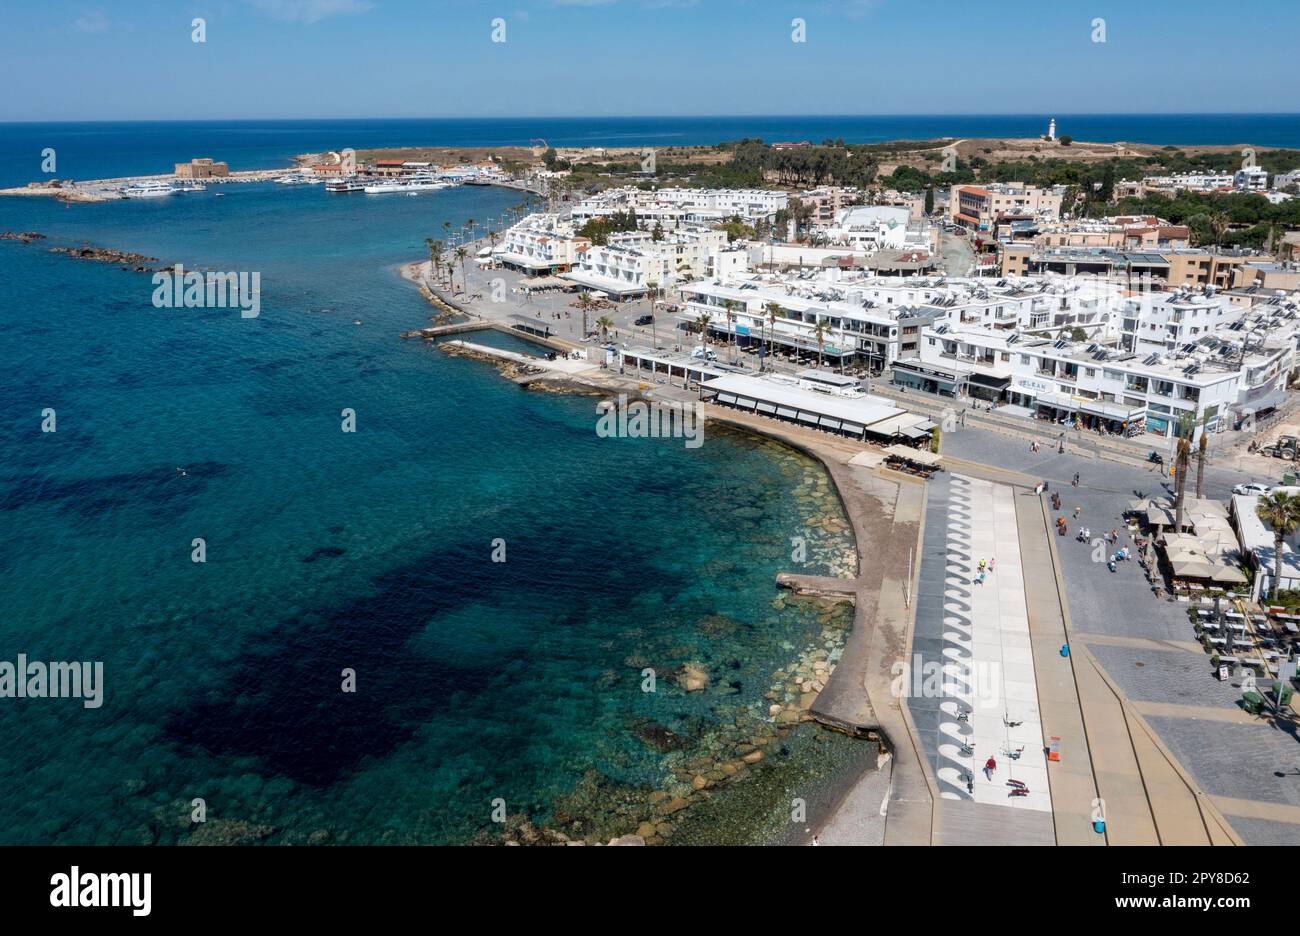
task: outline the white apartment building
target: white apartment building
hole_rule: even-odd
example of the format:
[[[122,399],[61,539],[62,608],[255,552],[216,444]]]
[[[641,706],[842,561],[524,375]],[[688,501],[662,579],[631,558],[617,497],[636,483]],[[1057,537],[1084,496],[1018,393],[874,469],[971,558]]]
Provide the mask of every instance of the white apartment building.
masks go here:
[[[1196,438],[1203,427],[1212,432],[1228,426],[1233,415],[1280,400],[1287,375],[1294,366],[1294,342],[1270,343],[1244,347],[1232,338],[1231,327],[1171,353],[1142,354],[1092,343],[1051,340],[982,328],[939,325],[923,334],[918,357],[899,361],[892,370],[894,383],[952,396],[962,395],[1019,406],[1052,423],[1138,435],[1144,433],[1165,438],[1177,436],[1181,420],[1189,420]]]
[[[770,222],[777,212],[788,207],[789,195],[784,192],[765,190],[716,190],[673,188],[646,190],[635,188],[609,189],[578,203],[571,212],[574,223],[580,226],[590,220],[632,210],[636,215],[639,227],[650,231],[657,224],[667,231],[693,225],[716,225],[736,215],[750,224],[764,219]]]
[[[684,322],[694,323],[703,312],[711,315],[710,331],[741,344],[757,340],[753,330],[760,325],[771,330],[766,309],[773,303],[781,309],[776,327],[778,345],[787,338],[790,350],[816,350],[815,324],[823,319],[838,342],[824,336],[832,360],[879,371],[896,359],[919,353],[920,325],[976,326],[1001,331],[1021,330],[1057,334],[1078,328],[1093,341],[1113,341],[1118,332],[1118,313],[1125,290],[1118,284],[1088,277],[991,280],[983,278],[901,277],[847,273],[835,268],[791,274],[747,272],[681,286]],[[727,300],[741,304],[744,319],[727,322],[725,312]]]
[[[1210,193],[1234,188],[1235,176],[1231,173],[1204,173],[1192,172],[1165,175],[1147,176],[1141,180],[1141,187],[1144,192],[1166,192],[1185,191],[1197,193]]]
[[[864,283],[878,278],[854,277],[789,277],[752,273],[724,281],[713,280],[689,283],[678,288],[684,306],[678,320],[689,327],[697,324],[701,315],[709,315],[709,332],[720,341],[734,342],[741,348],[757,349],[761,344],[774,345],[782,354],[806,360],[819,356],[818,322],[824,323],[820,344],[821,358],[838,367],[863,367],[878,373],[901,355],[917,353],[922,324],[934,321],[943,313],[892,302],[880,303],[868,298]]]
[[[1266,192],[1269,187],[1268,183],[1269,177],[1268,171],[1261,167],[1254,166],[1240,169],[1233,176],[1233,188],[1239,191],[1256,192]]]
[[[508,267],[531,273],[553,273],[567,270],[577,262],[581,250],[591,244],[589,239],[575,235],[572,224],[552,214],[533,214],[505,231],[500,242],[492,251],[492,258]]]
[[[1212,286],[1204,290],[1179,288],[1171,292],[1148,292],[1124,298],[1120,316],[1120,347],[1128,351],[1146,354],[1154,352],[1171,352],[1200,338],[1241,318],[1244,310],[1233,304],[1229,296],[1216,293]]]
[[[714,265],[714,257],[727,246],[726,233],[721,231],[675,231],[656,242],[648,231],[612,233],[608,245],[585,245],[578,250],[576,265],[563,277],[578,284],[621,298],[643,294],[652,288],[668,289],[681,280],[698,278],[709,274]]]
[[[1275,190],[1280,190],[1292,185],[1300,185],[1300,169],[1295,169],[1287,172],[1275,175],[1273,182],[1273,186]]]
[[[930,252],[934,246],[930,227],[925,221],[914,221],[908,208],[889,206],[857,206],[841,209],[830,224],[815,226],[813,231],[823,233],[831,243],[849,246],[859,250],[915,249]]]

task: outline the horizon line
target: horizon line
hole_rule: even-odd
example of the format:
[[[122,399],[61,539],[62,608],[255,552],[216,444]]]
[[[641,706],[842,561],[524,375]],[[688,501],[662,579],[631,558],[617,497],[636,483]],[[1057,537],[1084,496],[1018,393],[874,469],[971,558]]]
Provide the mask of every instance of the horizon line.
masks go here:
[[[0,125],[41,124],[68,124],[250,122],[296,122],[319,121],[337,122],[390,121],[530,121],[535,122],[565,120],[725,120],[783,119],[796,120],[906,118],[946,118],[1067,117],[1300,117],[1300,111],[1117,111],[1079,112],[1016,111],[1012,112],[923,112],[812,114],[766,113],[698,114],[505,115],[493,116],[395,116],[371,117],[350,116],[194,117],[136,118],[74,118],[35,120],[0,119]]]

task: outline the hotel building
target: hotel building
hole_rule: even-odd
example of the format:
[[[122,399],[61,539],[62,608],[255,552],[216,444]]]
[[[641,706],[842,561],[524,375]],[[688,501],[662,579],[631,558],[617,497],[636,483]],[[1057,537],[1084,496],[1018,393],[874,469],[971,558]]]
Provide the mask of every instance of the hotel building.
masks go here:
[[[1059,219],[1065,186],[1042,189],[1022,183],[992,183],[984,185],[956,185],[951,186],[948,211],[951,222],[978,231],[989,231],[994,229],[998,220],[1004,216],[1028,216],[1054,220]]]

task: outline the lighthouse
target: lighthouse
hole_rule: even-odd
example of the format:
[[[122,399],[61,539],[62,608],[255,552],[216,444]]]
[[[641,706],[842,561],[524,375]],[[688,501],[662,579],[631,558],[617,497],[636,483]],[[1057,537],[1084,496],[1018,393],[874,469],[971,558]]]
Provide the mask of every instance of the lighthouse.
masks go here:
[[[1049,126],[1047,134],[1047,138],[1050,142],[1056,139],[1056,122],[1054,118],[1051,118],[1049,122]]]

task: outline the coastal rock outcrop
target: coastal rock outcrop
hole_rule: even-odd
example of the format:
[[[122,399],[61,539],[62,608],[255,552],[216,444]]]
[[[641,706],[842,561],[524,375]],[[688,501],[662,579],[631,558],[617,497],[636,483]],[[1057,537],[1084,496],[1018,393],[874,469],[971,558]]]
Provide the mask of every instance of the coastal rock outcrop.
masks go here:
[[[19,232],[5,231],[0,233],[0,240],[14,240],[26,244],[30,243],[36,240],[41,240],[46,239],[46,235],[36,232]]]
[[[130,268],[137,272],[159,272],[146,265],[159,262],[157,258],[131,252],[91,245],[84,245],[80,247],[57,246],[49,248],[50,252],[68,255],[78,259],[117,264]]]

